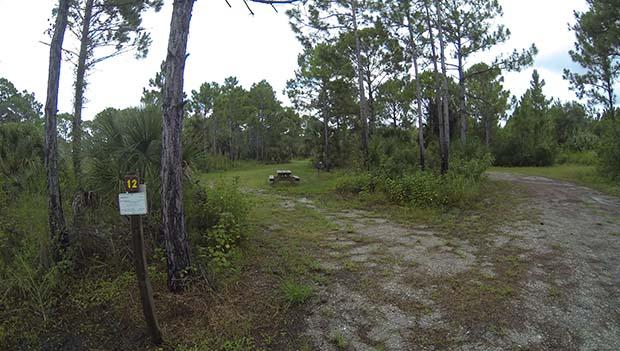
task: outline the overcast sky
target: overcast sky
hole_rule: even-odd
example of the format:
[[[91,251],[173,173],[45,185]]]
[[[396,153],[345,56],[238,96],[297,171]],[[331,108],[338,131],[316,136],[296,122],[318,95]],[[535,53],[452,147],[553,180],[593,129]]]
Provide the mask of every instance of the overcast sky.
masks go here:
[[[284,101],[282,92],[288,79],[292,78],[297,64],[297,56],[301,48],[289,27],[284,8],[277,13],[269,6],[253,4],[254,16],[250,15],[241,0],[228,0],[233,7],[229,8],[225,0],[198,0],[194,8],[188,49],[189,55],[185,75],[185,91],[196,89],[205,81],[222,81],[229,76],[236,76],[246,88],[263,79],[269,80]],[[509,52],[514,48],[525,48],[535,43],[539,50],[535,65],[546,82],[545,94],[567,101],[576,98],[562,78],[562,68],[574,66],[567,53],[573,46],[574,36],[568,29],[568,22],[574,22],[573,11],[586,9],[585,0],[500,0],[505,14],[502,21],[512,32],[511,40],[492,53]],[[39,41],[50,41],[44,33],[49,24],[48,19],[56,0],[0,0],[0,76],[11,80],[18,89],[34,92],[39,101],[43,102],[45,97],[49,49]],[[147,59],[137,60],[129,54],[100,63],[89,77],[84,116],[89,119],[106,107],[121,108],[138,105],[143,89],[158,70],[166,51],[172,0],[165,0],[165,7],[158,13],[147,13],[143,25],[152,33],[153,43]],[[73,71],[69,64],[65,64],[62,71],[59,110],[63,112],[71,112]],[[506,74],[506,86],[515,95],[519,96],[527,89],[533,68],[522,72]]]

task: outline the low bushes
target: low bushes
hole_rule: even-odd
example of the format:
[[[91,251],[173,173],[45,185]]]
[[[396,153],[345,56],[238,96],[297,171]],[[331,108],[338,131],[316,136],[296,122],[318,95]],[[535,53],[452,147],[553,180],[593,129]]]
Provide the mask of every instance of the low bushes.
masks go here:
[[[598,152],[600,158],[599,160],[598,167],[600,174],[609,179],[614,180],[620,180],[620,126],[612,125],[603,138],[600,144]]]
[[[217,268],[224,268],[230,266],[232,257],[246,229],[247,219],[251,204],[247,196],[240,191],[237,180],[230,182],[220,181],[208,187],[194,186],[189,189],[188,203],[186,207],[188,229],[197,258],[213,265]]]
[[[334,191],[342,195],[363,195],[373,194],[391,203],[401,205],[411,205],[421,207],[439,207],[464,205],[479,193],[479,186],[485,172],[490,166],[492,159],[488,154],[480,158],[468,160],[457,158],[452,161],[451,170],[447,175],[443,176],[431,171],[422,172],[418,171],[400,176],[390,176],[390,172],[363,173],[344,176],[336,183]]]
[[[557,164],[565,164],[582,165],[593,166],[599,163],[598,156],[596,151],[567,151],[569,150],[560,152],[556,160]]]
[[[343,195],[348,194],[359,194],[364,192],[369,193],[374,192],[379,181],[379,177],[374,176],[370,173],[361,173],[359,174],[346,175],[339,179],[334,188],[336,192]]]
[[[533,145],[525,144],[520,141],[510,139],[512,140],[500,141],[494,150],[496,160],[495,165],[499,166],[514,167],[534,166],[537,167],[551,166],[555,161],[557,153],[557,147],[549,143],[545,143],[537,145]]]

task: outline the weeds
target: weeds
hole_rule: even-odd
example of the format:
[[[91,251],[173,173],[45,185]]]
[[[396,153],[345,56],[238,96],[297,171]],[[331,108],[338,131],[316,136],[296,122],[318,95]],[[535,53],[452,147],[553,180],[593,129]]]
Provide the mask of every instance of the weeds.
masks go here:
[[[331,340],[335,347],[339,350],[345,350],[348,344],[345,338],[341,333],[337,332],[332,336]]]
[[[312,296],[313,292],[312,288],[307,285],[298,283],[291,279],[286,279],[282,284],[281,289],[283,293],[285,299],[288,305],[293,306],[302,304]]]

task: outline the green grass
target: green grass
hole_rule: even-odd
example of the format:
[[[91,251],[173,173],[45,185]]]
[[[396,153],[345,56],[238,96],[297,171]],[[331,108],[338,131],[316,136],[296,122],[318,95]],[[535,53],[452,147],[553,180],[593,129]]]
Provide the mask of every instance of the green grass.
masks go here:
[[[334,345],[339,350],[344,350],[347,346],[348,343],[347,342],[343,335],[338,332],[336,334],[332,336],[331,340]]]
[[[201,175],[199,179],[206,182],[211,182],[221,178],[238,178],[239,182],[241,186],[253,189],[272,189],[276,191],[298,195],[316,195],[328,192],[333,188],[338,176],[344,173],[341,171],[327,172],[314,170],[309,160],[296,160],[288,163],[280,164],[258,165],[254,163],[243,165],[235,169],[223,172],[214,172]],[[268,182],[269,175],[275,175],[277,170],[290,170],[295,175],[300,177],[301,181],[297,184],[279,183],[271,186]]]
[[[281,288],[285,299],[288,304],[292,306],[302,304],[311,297],[313,292],[312,288],[308,285],[299,283],[292,279],[288,279],[283,282]]]
[[[595,166],[575,165],[566,164],[548,167],[493,167],[488,171],[495,172],[511,173],[535,176],[541,176],[570,182],[589,187],[594,189],[611,195],[620,196],[620,185],[600,176],[597,172]]]

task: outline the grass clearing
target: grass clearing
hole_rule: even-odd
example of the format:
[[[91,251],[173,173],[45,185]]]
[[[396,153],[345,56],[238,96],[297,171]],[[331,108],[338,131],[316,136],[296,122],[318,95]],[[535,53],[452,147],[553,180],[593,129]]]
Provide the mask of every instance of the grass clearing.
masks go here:
[[[212,182],[220,178],[238,178],[241,186],[252,189],[271,190],[281,193],[295,195],[318,195],[328,193],[334,186],[339,175],[345,174],[344,171],[320,172],[313,168],[309,160],[296,160],[288,163],[260,165],[252,164],[244,165],[229,171],[207,173],[200,176],[199,179],[208,182]],[[271,186],[268,182],[269,175],[275,175],[276,171],[284,169],[289,170],[295,175],[301,178],[300,183],[293,185],[285,183],[277,183]]]
[[[189,291],[181,295],[169,294],[166,288],[165,261],[150,262],[150,273],[155,295],[157,312],[170,350],[194,350],[307,349],[307,339],[302,335],[303,319],[307,312],[305,304],[315,293],[313,287],[329,285],[334,279],[348,279],[359,274],[359,289],[364,292],[374,288],[372,282],[361,273],[363,267],[359,262],[340,256],[347,278],[325,270],[317,258],[325,255],[326,236],[335,233],[352,234],[356,231],[339,212],[354,212],[354,208],[368,211],[360,221],[372,225],[373,217],[390,219],[408,226],[414,224],[450,239],[469,240],[476,245],[485,245],[496,227],[515,219],[513,210],[521,200],[506,182],[483,181],[481,195],[469,206],[462,208],[423,208],[394,205],[377,196],[342,196],[332,192],[339,178],[347,175],[345,171],[317,172],[308,161],[295,161],[287,164],[270,165],[244,164],[232,170],[195,176],[205,184],[237,178],[244,193],[254,205],[248,214],[249,226],[231,268],[218,272],[206,270],[194,278]],[[63,284],[68,290],[79,292],[68,298],[49,318],[55,318],[62,312],[64,320],[50,327],[50,335],[67,335],[62,330],[81,330],[78,341],[86,348],[98,345],[115,348],[120,340],[134,340],[135,349],[145,348],[141,313],[135,279],[131,272],[110,273],[107,281],[94,281],[96,274]],[[456,316],[466,321],[465,310],[484,309],[470,302],[489,299],[500,306],[513,295],[515,288],[508,280],[518,281],[522,271],[522,264],[514,255],[500,262],[502,279],[479,275],[462,277],[445,283],[436,295],[440,304],[458,303],[448,310],[457,312]],[[289,169],[301,178],[300,184],[268,184],[268,176],[278,169]],[[36,216],[44,221],[28,224],[45,231],[45,206],[35,206],[44,210]],[[336,348],[343,349],[350,347],[341,334],[332,340]],[[385,267],[393,266],[398,258],[384,255],[385,259],[377,263]],[[416,304],[406,307],[421,315],[428,312],[428,307]],[[25,203],[13,209],[19,218],[32,204]],[[374,242],[371,237],[360,236],[356,243],[362,245]],[[451,298],[456,292],[464,296],[460,303]],[[337,245],[331,248],[339,254]],[[449,241],[451,247],[457,246]],[[56,345],[63,345],[61,340]]]

